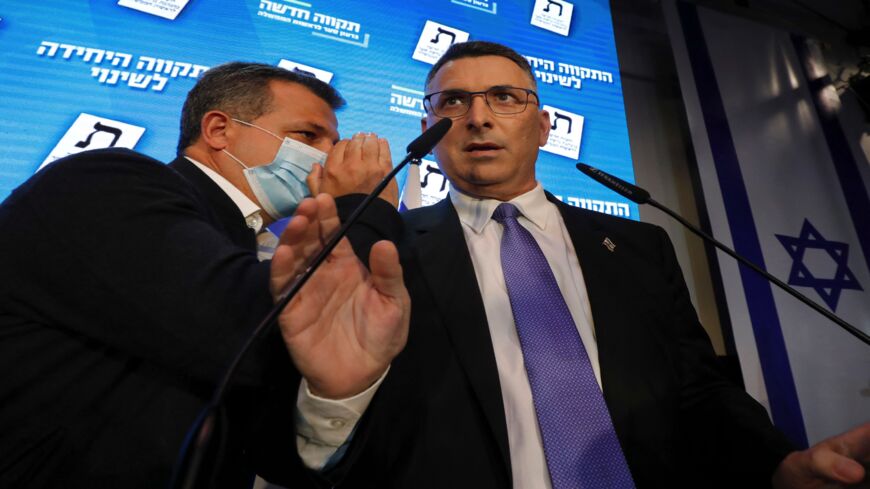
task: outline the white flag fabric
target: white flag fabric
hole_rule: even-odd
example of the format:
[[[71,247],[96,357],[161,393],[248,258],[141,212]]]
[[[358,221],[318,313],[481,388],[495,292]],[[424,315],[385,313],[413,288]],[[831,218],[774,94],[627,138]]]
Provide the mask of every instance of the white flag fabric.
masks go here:
[[[870,167],[855,143],[848,140],[837,111],[839,99],[809,41],[773,28],[677,0],[668,1],[665,10],[696,155],[705,205],[713,235],[763,268],[866,333],[870,333]],[[867,421],[870,405],[870,347],[721,252],[718,261],[732,331],[747,391],[767,407],[775,424],[799,445],[811,444]]]

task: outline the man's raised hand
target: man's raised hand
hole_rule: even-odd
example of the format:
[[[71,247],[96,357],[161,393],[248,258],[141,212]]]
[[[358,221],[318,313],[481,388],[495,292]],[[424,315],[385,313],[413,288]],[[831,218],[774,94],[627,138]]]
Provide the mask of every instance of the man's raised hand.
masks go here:
[[[321,397],[336,399],[350,397],[366,389],[379,378],[406,343],[410,313],[410,299],[404,284],[397,250],[391,242],[377,242],[372,248],[369,260],[371,273],[356,257],[348,241],[345,237],[280,315],[279,323],[284,341],[297,368],[307,380],[312,393]],[[271,291],[276,299],[288,282],[303,271],[309,261],[340,226],[334,201],[330,195],[321,194],[312,199],[305,199],[283,233],[272,261]]]

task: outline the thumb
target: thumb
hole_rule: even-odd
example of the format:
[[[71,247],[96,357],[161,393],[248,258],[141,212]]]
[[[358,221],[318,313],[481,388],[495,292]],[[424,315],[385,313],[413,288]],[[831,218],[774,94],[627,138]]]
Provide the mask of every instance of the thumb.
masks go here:
[[[309,189],[311,196],[317,196],[320,192],[320,186],[322,177],[322,173],[323,169],[321,164],[316,163],[312,165],[312,170],[306,178],[306,183]]]
[[[815,454],[812,458],[812,468],[815,473],[825,479],[832,479],[838,482],[849,484],[853,484],[861,481],[864,477],[864,470],[860,463],[846,456],[837,453],[831,450],[825,450]]]
[[[383,295],[404,300],[408,295],[404,285],[402,270],[399,260],[398,252],[394,244],[388,241],[379,241],[373,245],[370,253],[369,260],[372,282],[376,290]]]

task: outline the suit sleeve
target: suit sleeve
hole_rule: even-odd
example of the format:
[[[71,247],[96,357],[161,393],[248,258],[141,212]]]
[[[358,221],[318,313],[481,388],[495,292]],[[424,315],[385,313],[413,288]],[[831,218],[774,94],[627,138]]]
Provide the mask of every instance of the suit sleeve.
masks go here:
[[[706,479],[714,476],[721,479],[722,487],[765,487],[779,463],[794,447],[771,423],[765,409],[742,389],[729,381],[722,373],[708,336],[699,323],[672,245],[665,231],[658,229],[663,268],[673,296],[672,316],[680,354],[681,394],[680,404],[682,432],[686,439],[699,477]]]
[[[8,309],[20,317],[105,346],[110,353],[114,350],[161,366],[184,378],[213,384],[272,302],[268,290],[268,263],[258,263],[253,252],[234,245],[209,217],[211,212],[188,182],[163,164],[132,152],[113,151],[70,158],[44,169],[10,197],[0,215],[2,256]],[[250,361],[243,364],[238,380],[243,384],[260,383],[266,362]]]
[[[403,222],[397,210],[384,200],[377,198],[372,201],[368,209],[362,214],[356,224],[350,228],[348,237],[355,252],[362,262],[367,266],[371,247],[380,240],[387,240],[397,243],[403,232]],[[357,207],[365,198],[366,194],[351,194],[345,196],[341,196],[336,199],[336,204],[341,221],[345,222]]]

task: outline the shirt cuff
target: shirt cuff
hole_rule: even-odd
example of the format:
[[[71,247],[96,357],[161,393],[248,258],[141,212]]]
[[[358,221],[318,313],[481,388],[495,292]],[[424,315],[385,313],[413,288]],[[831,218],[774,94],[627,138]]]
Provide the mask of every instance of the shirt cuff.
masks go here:
[[[326,399],[312,394],[308,387],[307,381],[303,378],[298,390],[296,423],[297,435],[297,447],[299,454],[306,466],[318,470],[323,468],[327,462],[331,464],[337,462],[330,459],[342,445],[348,442],[356,424],[363,414],[389,371],[389,366],[378,380],[363,392],[349,398],[337,400]]]

